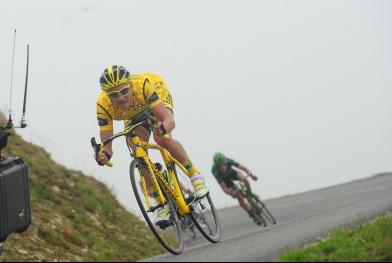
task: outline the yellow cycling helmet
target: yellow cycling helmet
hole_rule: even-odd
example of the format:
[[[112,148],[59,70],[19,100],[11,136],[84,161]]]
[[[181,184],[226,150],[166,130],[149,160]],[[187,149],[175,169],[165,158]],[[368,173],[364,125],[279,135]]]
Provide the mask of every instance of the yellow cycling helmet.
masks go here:
[[[106,92],[110,90],[112,88],[120,84],[125,83],[129,81],[131,75],[129,71],[124,67],[119,65],[111,65],[104,70],[99,80],[100,84],[102,90]]]

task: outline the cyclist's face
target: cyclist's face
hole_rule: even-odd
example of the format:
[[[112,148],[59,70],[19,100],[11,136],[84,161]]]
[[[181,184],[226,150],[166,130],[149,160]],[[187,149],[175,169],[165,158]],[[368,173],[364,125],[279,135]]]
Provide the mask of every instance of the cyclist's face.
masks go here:
[[[127,109],[130,107],[132,94],[131,89],[131,84],[129,83],[123,83],[111,89],[108,95],[116,107],[120,108],[121,109]]]
[[[225,172],[227,171],[227,165],[226,164],[222,164],[219,168],[220,172],[224,173]]]

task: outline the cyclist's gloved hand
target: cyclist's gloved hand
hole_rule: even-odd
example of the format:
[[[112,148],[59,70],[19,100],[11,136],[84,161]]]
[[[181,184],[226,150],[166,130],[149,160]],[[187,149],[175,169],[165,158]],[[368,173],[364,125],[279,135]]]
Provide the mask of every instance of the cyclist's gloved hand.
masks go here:
[[[110,160],[112,156],[106,151],[101,151],[101,152],[97,154],[96,152],[94,157],[98,164],[98,165],[103,166],[107,164]]]
[[[230,189],[229,191],[229,195],[230,195],[234,198],[236,198],[236,191],[234,189]]]
[[[154,125],[153,128],[153,133],[158,134],[163,136],[163,135],[167,134],[167,131],[162,122],[157,121]]]
[[[259,180],[258,179],[258,177],[251,173],[249,173],[249,176],[255,181]]]

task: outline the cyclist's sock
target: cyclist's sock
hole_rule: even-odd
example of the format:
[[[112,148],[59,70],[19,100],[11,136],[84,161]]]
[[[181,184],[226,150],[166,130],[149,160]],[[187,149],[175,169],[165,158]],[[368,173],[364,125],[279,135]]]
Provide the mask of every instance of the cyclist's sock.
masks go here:
[[[195,166],[193,164],[189,158],[188,157],[187,161],[185,161],[182,165],[186,168],[188,173],[190,176],[197,173],[200,173],[199,169]]]
[[[159,193],[158,188],[154,187],[152,187],[151,191],[151,195],[155,200],[157,204],[162,204],[163,202],[163,201],[160,196]]]

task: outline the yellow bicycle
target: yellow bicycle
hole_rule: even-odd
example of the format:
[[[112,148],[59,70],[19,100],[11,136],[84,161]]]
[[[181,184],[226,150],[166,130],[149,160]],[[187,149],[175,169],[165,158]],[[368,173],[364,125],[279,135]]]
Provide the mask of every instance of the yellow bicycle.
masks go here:
[[[111,142],[117,138],[124,136],[132,142],[133,147],[128,146],[131,156],[135,159],[131,162],[130,169],[130,176],[133,189],[136,199],[143,215],[149,227],[160,243],[170,252],[176,255],[182,253],[184,248],[184,237],[183,232],[189,225],[190,219],[206,239],[213,243],[219,242],[221,234],[220,225],[217,213],[209,193],[201,198],[197,198],[185,199],[179,178],[189,180],[189,176],[186,169],[166,150],[159,146],[142,140],[133,132],[136,128],[147,123],[151,126],[155,120],[153,116],[146,114],[146,119],[126,127],[125,130],[114,135],[100,144],[97,144],[95,138],[91,138],[91,143],[96,153],[100,153],[101,147]],[[160,153],[164,162],[168,176],[167,178],[158,170],[148,154],[147,150],[158,150]],[[168,221],[156,223],[159,209],[164,209],[170,213]],[[150,194],[158,192],[158,195],[153,196]]]

